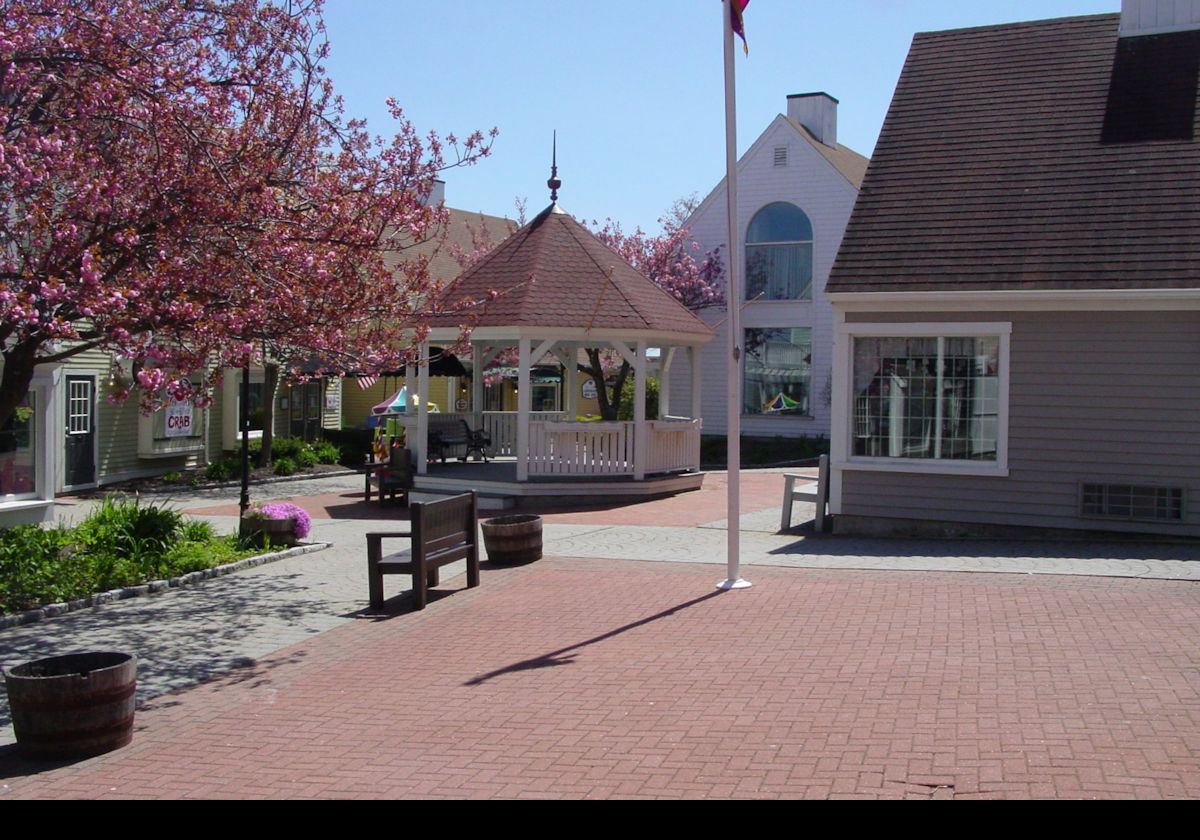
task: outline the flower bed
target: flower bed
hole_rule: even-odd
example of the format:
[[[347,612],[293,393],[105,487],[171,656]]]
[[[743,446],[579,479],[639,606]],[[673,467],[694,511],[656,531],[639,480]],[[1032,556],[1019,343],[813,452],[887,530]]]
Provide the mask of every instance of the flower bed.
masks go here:
[[[67,601],[100,592],[178,576],[215,567],[254,555],[259,550],[240,547],[236,536],[220,536],[209,523],[189,519],[165,505],[143,504],[136,500],[108,498],[80,524],[71,528],[42,528],[32,524],[0,529],[0,614],[20,612],[46,604]]]

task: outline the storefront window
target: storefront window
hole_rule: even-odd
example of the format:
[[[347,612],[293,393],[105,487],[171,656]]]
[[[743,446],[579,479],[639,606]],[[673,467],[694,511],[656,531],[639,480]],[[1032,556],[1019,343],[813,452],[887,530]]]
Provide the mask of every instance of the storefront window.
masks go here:
[[[32,496],[35,490],[35,450],[36,446],[35,405],[35,395],[30,392],[20,404],[12,417],[0,430],[0,496]]]
[[[854,405],[853,410],[853,455],[894,458],[997,461],[998,455],[1000,400],[1000,336],[899,336],[895,337],[855,337],[853,348]]]
[[[754,415],[810,416],[811,380],[811,328],[754,328],[745,330],[745,353],[743,414]]]

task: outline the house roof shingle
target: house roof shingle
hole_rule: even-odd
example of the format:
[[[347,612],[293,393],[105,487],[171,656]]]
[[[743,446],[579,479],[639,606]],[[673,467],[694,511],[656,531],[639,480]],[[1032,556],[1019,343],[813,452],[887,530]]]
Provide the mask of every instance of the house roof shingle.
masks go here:
[[[868,158],[849,148],[839,143],[834,146],[830,146],[816,139],[812,132],[798,121],[785,117],[790,124],[839,172],[857,189],[860,188],[869,162]]]
[[[1101,142],[1115,57],[1118,51],[1117,14],[928,33],[915,36],[829,282],[827,292],[1047,289],[1200,288],[1200,145],[1196,138],[1134,142]],[[1143,38],[1175,38],[1179,35],[1151,35]]]
[[[410,246],[402,251],[389,254],[387,258],[394,269],[403,261],[419,256],[428,257],[430,275],[442,286],[457,277],[462,271],[462,267],[454,255],[454,245],[469,254],[473,248],[472,231],[482,234],[491,243],[500,243],[516,229],[516,225],[509,219],[446,207],[448,218],[446,225],[437,229],[424,241]]]
[[[710,327],[601,242],[568,214],[551,205],[468,270],[444,291],[442,301],[448,308],[463,300],[486,300],[493,291],[500,294],[483,307],[477,326],[591,328],[713,335]],[[431,317],[431,326],[458,326],[463,320],[460,314]]]

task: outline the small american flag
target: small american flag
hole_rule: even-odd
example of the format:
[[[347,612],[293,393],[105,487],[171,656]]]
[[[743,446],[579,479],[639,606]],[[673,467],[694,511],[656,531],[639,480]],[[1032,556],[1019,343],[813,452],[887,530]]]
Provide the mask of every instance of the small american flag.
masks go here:
[[[358,375],[357,379],[357,383],[360,389],[366,390],[373,386],[378,380],[377,376]]]

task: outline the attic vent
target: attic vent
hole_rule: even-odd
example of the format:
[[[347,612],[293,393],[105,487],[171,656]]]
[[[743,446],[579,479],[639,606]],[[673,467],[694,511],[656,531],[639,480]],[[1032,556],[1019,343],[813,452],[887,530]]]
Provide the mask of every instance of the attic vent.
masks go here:
[[[1096,484],[1086,483],[1081,485],[1081,512],[1082,516],[1127,520],[1181,521],[1183,513],[1183,488],[1174,487],[1140,486],[1117,484]]]
[[[778,167],[787,165],[788,150],[786,146],[774,147],[774,166]]]

